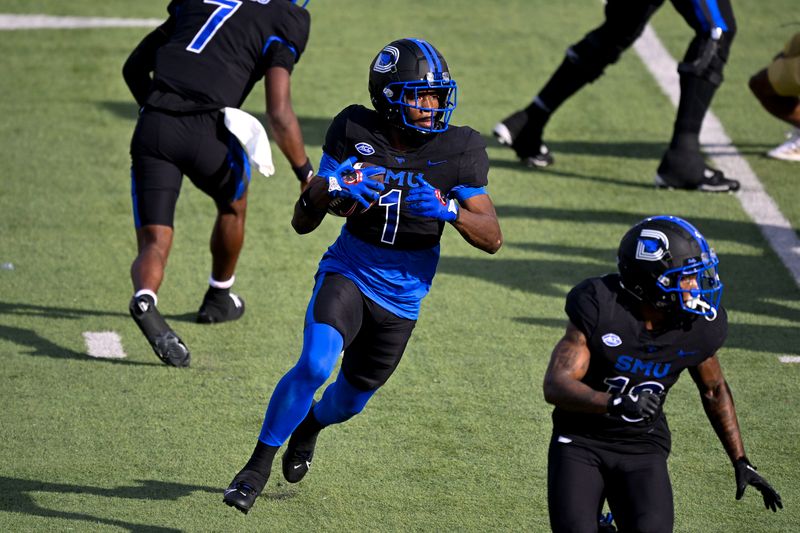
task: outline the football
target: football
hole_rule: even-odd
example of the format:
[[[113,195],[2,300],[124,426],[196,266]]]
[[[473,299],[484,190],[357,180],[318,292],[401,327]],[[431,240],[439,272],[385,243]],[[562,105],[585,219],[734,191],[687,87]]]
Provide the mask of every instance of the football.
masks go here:
[[[347,217],[364,213],[374,204],[374,202],[366,208],[355,199],[338,197],[332,200],[328,206],[328,212],[333,215],[343,217]],[[358,162],[353,165],[355,172],[343,176],[343,180],[348,184],[352,184],[360,182],[363,178],[362,174],[360,169],[375,166],[374,164],[366,162]],[[371,176],[371,179],[383,183],[386,174],[382,173]]]

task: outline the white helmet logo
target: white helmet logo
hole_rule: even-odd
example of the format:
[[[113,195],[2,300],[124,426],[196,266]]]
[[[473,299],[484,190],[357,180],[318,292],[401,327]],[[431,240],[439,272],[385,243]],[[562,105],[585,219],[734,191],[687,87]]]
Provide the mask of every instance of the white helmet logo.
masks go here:
[[[386,73],[392,71],[397,63],[400,55],[398,48],[391,46],[386,46],[381,52],[374,65],[373,70],[380,73]]]
[[[636,259],[648,261],[658,261],[662,259],[669,248],[669,239],[663,232],[656,230],[646,228],[641,231],[636,250]]]

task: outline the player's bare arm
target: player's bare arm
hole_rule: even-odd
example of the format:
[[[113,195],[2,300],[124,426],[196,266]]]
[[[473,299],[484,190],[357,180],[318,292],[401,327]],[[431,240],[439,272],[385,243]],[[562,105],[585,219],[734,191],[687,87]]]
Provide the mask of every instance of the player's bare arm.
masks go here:
[[[570,321],[567,326],[564,336],[560,339],[553,350],[549,364],[545,374],[543,388],[546,401],[564,410],[591,413],[606,413],[610,395],[593,389],[581,381],[588,370],[590,361],[590,353],[585,335]]]
[[[308,163],[302,132],[291,102],[291,77],[289,71],[282,67],[272,67],[267,70],[265,78],[265,91],[267,118],[272,137],[293,168],[300,168]],[[306,185],[309,180],[301,180],[301,191]]]
[[[695,367],[689,369],[690,374],[697,385],[705,412],[725,450],[732,462],[744,456],[745,453],[731,391],[724,377],[718,357],[714,355]]]
[[[496,253],[502,245],[503,237],[492,201],[488,195],[482,194],[468,198],[463,202],[457,218],[452,223],[467,242],[476,247],[491,254]]]

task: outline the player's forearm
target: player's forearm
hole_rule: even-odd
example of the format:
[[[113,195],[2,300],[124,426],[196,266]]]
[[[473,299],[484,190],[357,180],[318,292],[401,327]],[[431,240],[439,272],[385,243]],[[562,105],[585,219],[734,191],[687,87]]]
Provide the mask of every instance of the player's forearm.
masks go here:
[[[732,395],[728,383],[724,380],[717,385],[704,391],[701,396],[705,412],[727,454],[732,462],[745,455],[744,448]]]
[[[311,181],[309,185],[301,195],[295,205],[292,221],[292,226],[298,234],[305,234],[311,232],[319,226],[325,215],[330,199],[326,191],[325,181],[318,177],[314,177]]]
[[[271,134],[279,148],[291,165],[293,167],[299,167],[306,163],[308,159],[305,149],[302,133],[299,123],[293,111],[290,107],[284,107],[277,110],[272,109],[268,111],[267,116]]]
[[[503,240],[502,232],[496,217],[488,214],[474,213],[462,207],[458,214],[458,218],[451,223],[459,232],[466,241],[477,248],[492,254],[496,253],[501,247]]]
[[[593,389],[584,383],[567,376],[549,375],[544,378],[544,395],[547,402],[567,411],[602,414],[607,412],[607,407],[610,395]]]

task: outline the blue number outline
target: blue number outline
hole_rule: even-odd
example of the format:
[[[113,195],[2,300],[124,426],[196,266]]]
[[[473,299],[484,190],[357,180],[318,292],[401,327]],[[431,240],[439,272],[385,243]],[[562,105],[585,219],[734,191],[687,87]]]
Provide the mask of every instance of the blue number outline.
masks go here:
[[[199,54],[222,26],[226,20],[232,16],[239,8],[243,4],[242,0],[203,0],[207,4],[215,4],[219,6],[210,16],[206,22],[200,29],[186,48],[188,51]]]

